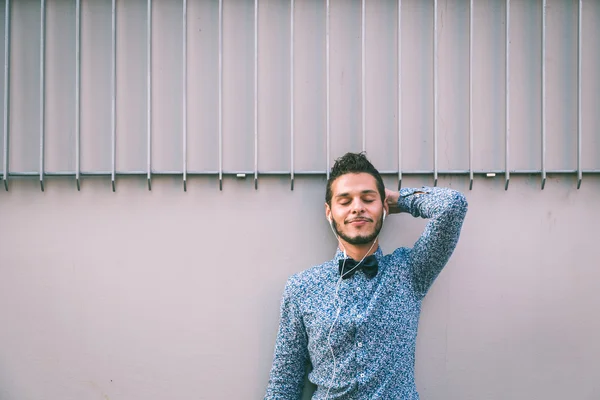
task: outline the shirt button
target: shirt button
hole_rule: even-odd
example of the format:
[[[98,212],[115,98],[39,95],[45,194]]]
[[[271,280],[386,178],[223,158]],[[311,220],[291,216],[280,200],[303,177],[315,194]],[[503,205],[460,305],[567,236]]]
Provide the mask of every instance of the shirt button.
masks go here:
[[[360,376],[361,378],[365,378],[365,374],[363,373],[361,373]]]
[[[359,348],[362,347],[362,342],[358,342],[357,345]]]
[[[361,290],[360,286],[359,288],[358,286],[356,289],[357,292],[360,292]]]

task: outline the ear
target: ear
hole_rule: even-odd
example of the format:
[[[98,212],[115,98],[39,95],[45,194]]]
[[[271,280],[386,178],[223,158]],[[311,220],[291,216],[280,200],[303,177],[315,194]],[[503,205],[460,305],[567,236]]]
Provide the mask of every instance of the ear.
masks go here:
[[[326,203],[325,204],[325,212],[326,218],[330,224],[331,222],[331,218],[332,218],[331,214],[331,210],[330,206]]]

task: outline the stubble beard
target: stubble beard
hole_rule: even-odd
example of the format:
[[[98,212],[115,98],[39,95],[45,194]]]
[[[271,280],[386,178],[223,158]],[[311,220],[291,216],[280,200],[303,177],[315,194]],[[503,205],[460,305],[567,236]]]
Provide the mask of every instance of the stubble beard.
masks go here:
[[[362,245],[369,244],[375,240],[378,236],[382,228],[383,215],[376,224],[374,229],[371,234],[366,236],[358,235],[354,237],[350,237],[338,229],[338,225],[334,219],[332,219],[334,229],[337,235],[341,238],[348,243],[352,245]]]

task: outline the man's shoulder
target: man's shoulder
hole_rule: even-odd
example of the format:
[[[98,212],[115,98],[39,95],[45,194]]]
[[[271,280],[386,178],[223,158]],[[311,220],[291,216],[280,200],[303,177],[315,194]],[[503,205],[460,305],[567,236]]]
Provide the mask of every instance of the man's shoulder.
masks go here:
[[[386,267],[386,273],[405,273],[409,268],[408,262],[410,258],[410,253],[412,250],[412,248],[406,247],[399,247],[392,252],[382,257],[381,261]]]
[[[334,269],[333,261],[332,260],[313,266],[290,276],[287,281],[286,288],[290,293],[312,291],[322,286],[326,282],[332,279],[332,272]]]
[[[412,249],[413,248],[405,247],[401,247],[397,248],[391,253],[385,255],[384,258],[386,261],[394,263],[401,263],[405,260]]]

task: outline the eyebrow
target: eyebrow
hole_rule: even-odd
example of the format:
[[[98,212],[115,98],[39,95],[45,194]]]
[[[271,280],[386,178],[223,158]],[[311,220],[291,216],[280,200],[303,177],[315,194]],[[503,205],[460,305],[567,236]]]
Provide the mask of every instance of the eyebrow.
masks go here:
[[[377,194],[377,191],[369,189],[370,190],[365,190],[361,191],[361,194]],[[346,192],[338,194],[334,197],[338,198],[341,197],[349,197],[350,195],[350,193]]]

